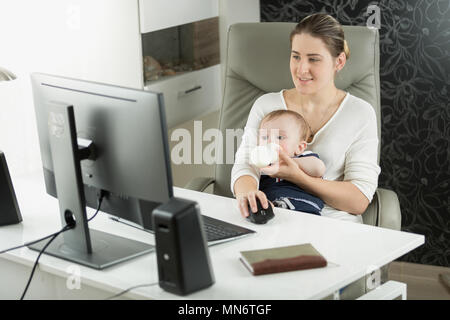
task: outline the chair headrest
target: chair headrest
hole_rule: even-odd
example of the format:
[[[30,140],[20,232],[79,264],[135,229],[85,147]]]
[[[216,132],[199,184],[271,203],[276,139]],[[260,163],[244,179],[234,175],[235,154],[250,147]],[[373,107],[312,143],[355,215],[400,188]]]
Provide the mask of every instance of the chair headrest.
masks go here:
[[[228,43],[227,75],[247,81],[252,85],[264,92],[277,92],[284,88],[292,88],[293,84],[289,69],[290,51],[290,44],[289,35],[297,23],[272,22],[268,23],[241,23],[232,25],[229,30]],[[359,26],[343,26],[346,40],[350,49],[350,57],[347,61],[345,66],[337,75],[335,81],[337,87],[346,91],[367,101],[378,111],[380,107],[379,96],[379,41],[377,29]]]

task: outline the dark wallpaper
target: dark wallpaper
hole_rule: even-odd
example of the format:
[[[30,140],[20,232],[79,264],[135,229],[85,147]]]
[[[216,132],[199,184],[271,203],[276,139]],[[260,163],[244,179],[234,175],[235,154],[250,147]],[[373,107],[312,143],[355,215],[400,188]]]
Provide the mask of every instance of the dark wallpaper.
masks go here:
[[[404,261],[450,267],[450,210],[449,206],[450,172],[450,106],[449,102],[450,88],[449,76],[450,72],[450,0],[403,1],[323,0],[316,1],[298,0],[289,1],[273,0],[260,0],[262,22],[276,21],[295,22],[312,13],[325,12],[333,16],[343,25],[365,25],[368,20],[373,25],[370,17],[375,11],[367,12],[369,6],[376,5],[379,9],[380,57],[381,107],[381,150],[379,186],[396,191],[398,195],[402,212],[402,231],[425,234],[426,244],[399,259]]]

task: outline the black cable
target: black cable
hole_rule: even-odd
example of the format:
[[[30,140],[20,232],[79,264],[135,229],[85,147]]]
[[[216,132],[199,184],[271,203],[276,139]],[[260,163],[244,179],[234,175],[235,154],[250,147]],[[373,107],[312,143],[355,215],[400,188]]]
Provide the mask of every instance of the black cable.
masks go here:
[[[51,234],[52,237],[46,244],[40,252],[35,262],[30,276],[26,286],[20,300],[23,300],[30,284],[32,279],[39,260],[41,255],[57,236],[62,233],[75,227],[75,225],[67,225],[58,232],[52,235]],[[47,238],[50,237],[51,236],[45,237]]]
[[[66,231],[74,228],[75,226],[75,221],[73,221],[73,224],[67,225],[62,229],[60,231],[48,236],[41,239],[30,242],[24,245],[6,250],[7,251],[19,248],[25,246],[33,244],[51,237],[51,238],[46,244],[40,252],[35,262],[30,276],[25,289],[20,299],[21,300],[23,300],[26,293],[33,277],[36,268],[38,264],[38,262],[42,254],[46,249],[55,239],[58,235]],[[95,218],[95,217],[98,213],[100,210],[102,202],[106,194],[105,190],[101,190],[97,209],[95,213],[92,217],[87,220],[88,222]]]
[[[52,237],[43,248],[39,253],[39,254],[35,262],[29,279],[25,289],[20,299],[21,300],[23,300],[26,293],[33,277],[36,268],[41,255],[57,236],[62,233],[75,227],[75,221],[73,221],[74,223],[70,225],[67,225],[62,229],[58,232],[43,238],[24,245],[20,246],[21,247],[35,243],[46,239],[50,237]],[[88,222],[95,218],[95,217],[98,213],[100,211],[101,205],[106,193],[102,190],[101,190],[97,209],[95,213],[92,217],[87,220]],[[7,251],[15,249],[20,247],[17,247],[15,248],[7,249],[9,250]]]
[[[25,289],[20,299],[22,301],[27,291],[32,279],[39,260],[41,255],[46,249],[54,240],[58,235],[62,233],[75,227],[75,220],[73,224],[67,225],[57,232],[49,235],[45,237],[29,242],[25,243],[25,244],[7,249],[0,251],[0,255],[1,254],[24,247],[29,246],[47,239],[51,238],[39,253],[39,254],[35,262],[30,276]],[[95,218],[100,210],[102,202],[106,194],[105,190],[101,190],[97,209],[95,213],[92,217],[88,219],[88,222]]]
[[[55,235],[59,234],[61,231],[57,231],[59,232],[54,233],[39,239],[29,242],[25,243],[25,244],[7,249],[0,251],[0,255],[1,254],[14,250],[19,249],[23,247],[29,246],[47,239],[52,237]],[[98,202],[98,206],[95,213],[92,217],[88,219],[88,222],[95,218],[95,217],[98,213],[101,207],[101,205],[106,193],[102,190]]]
[[[110,300],[118,297],[134,289],[142,287],[146,287],[156,285],[160,282],[155,282],[153,283],[143,284],[134,286],[127,289],[118,293],[118,294],[111,296],[105,299],[106,300]]]
[[[98,205],[95,213],[92,217],[87,220],[89,222],[96,217],[96,216],[100,210],[102,202],[106,194],[107,193],[103,190],[101,190],[98,201]]]
[[[52,237],[57,234],[59,234],[60,231],[57,232],[52,234],[51,234],[47,236],[34,241],[28,242],[22,245],[0,251],[0,254],[6,253],[6,252],[18,249],[24,247],[29,246],[34,244]]]

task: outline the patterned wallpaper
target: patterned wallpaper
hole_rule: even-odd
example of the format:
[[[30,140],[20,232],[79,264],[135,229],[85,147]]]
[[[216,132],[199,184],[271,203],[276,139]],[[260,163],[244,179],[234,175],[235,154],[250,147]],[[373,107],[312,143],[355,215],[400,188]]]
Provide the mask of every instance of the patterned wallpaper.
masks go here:
[[[450,267],[450,209],[449,205],[450,191],[450,106],[449,102],[450,90],[450,0],[420,0],[416,1],[398,0],[393,1],[339,0],[260,0],[261,12],[261,21],[274,21],[297,22],[307,15],[318,12],[325,12],[332,15],[343,25],[366,25],[367,20],[372,25],[379,27],[380,37],[380,67],[382,127],[381,132],[381,172],[378,186],[396,191],[399,198],[402,214],[402,231],[425,234],[426,244],[399,259],[404,261]],[[374,19],[377,10],[380,19]],[[373,5],[377,7],[373,10],[367,10]]]

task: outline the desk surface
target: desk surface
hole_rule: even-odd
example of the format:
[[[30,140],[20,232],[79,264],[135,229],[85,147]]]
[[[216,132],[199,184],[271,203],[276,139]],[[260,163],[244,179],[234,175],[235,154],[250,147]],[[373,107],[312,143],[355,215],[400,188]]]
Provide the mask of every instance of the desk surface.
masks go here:
[[[211,287],[184,297],[179,297],[163,291],[158,285],[134,289],[125,295],[131,298],[180,299],[321,299],[378,268],[396,259],[424,243],[424,236],[416,234],[390,230],[276,208],[274,212],[276,217],[266,225],[254,225],[241,217],[234,199],[211,195],[174,187],[175,196],[195,200],[199,203],[202,214],[214,217],[255,230],[257,233],[244,238],[210,247],[210,255],[216,281]],[[23,217],[23,223],[15,225],[0,227],[0,250],[15,246],[50,234],[61,228],[57,200],[46,194],[42,175],[38,174],[25,178],[12,178]],[[238,259],[240,251],[297,244],[310,243],[329,260],[329,265],[324,268],[289,272],[253,277]],[[158,278],[155,252],[101,271],[79,266],[81,285],[91,286],[114,294],[137,285],[157,282]],[[154,244],[153,235],[110,220],[107,214],[101,213],[89,224],[91,228]],[[41,271],[65,278],[69,276],[68,270],[73,263],[43,254],[39,263]],[[38,253],[27,248],[23,248],[1,255],[1,258],[32,267]],[[88,208],[88,217],[95,211]]]

